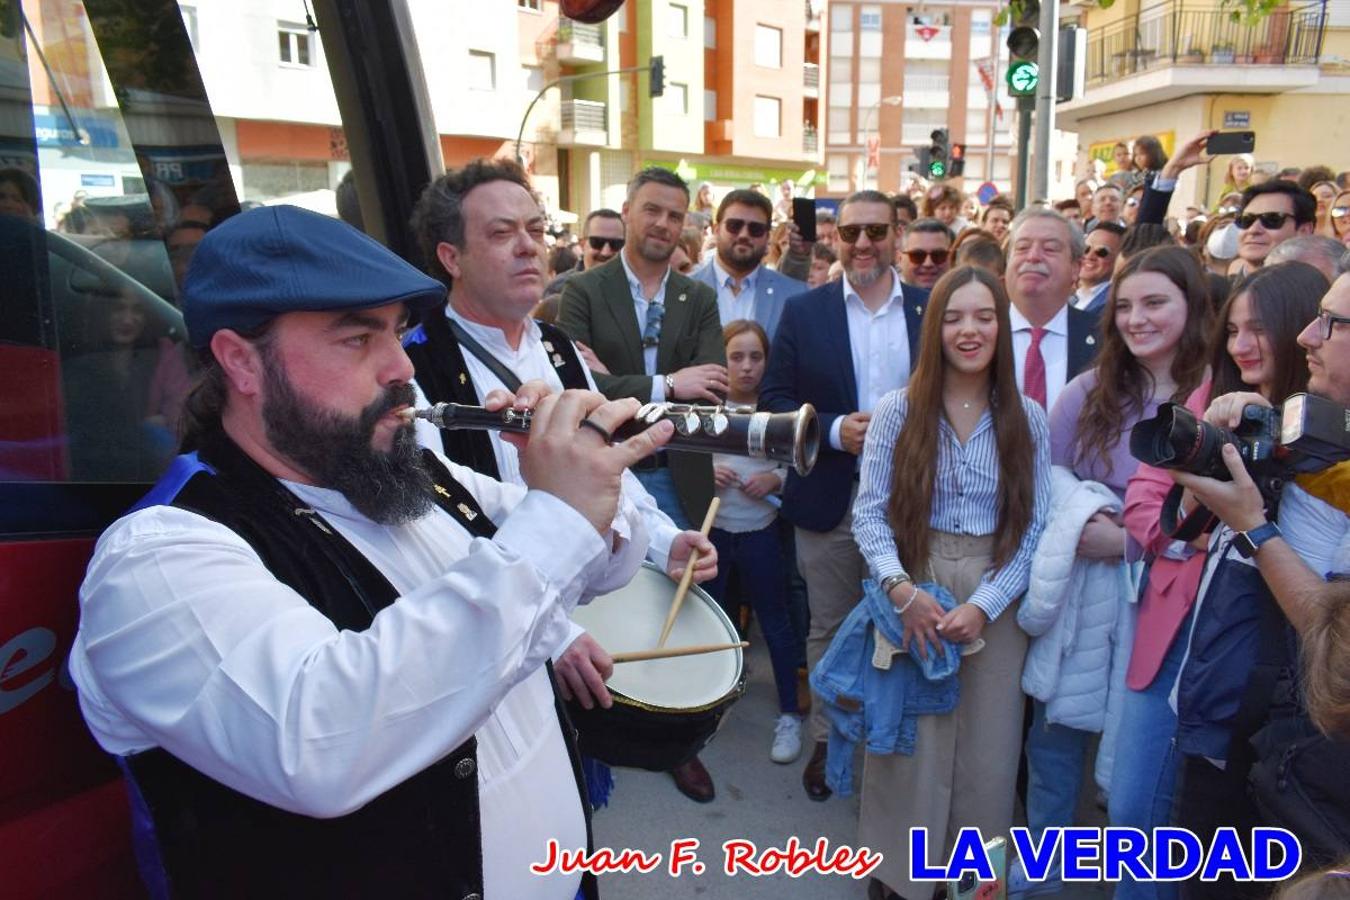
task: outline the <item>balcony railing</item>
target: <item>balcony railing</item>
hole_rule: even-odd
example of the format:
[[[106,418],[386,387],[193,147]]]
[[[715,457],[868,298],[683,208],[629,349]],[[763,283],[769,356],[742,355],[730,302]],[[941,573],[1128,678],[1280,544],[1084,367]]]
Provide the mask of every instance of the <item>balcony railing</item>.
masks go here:
[[[807,31],[814,31],[818,32],[820,30],[823,4],[818,0],[804,0],[805,10],[805,23]]]
[[[819,146],[818,134],[815,129],[807,125],[803,131],[803,153],[810,155],[814,155],[818,152]]]
[[[1089,86],[1101,85],[1117,79],[1164,66],[1185,65],[1245,65],[1249,64],[1310,65],[1318,63],[1322,47],[1326,13],[1321,3],[1277,10],[1254,27],[1234,22],[1229,12],[1211,8],[1187,9],[1184,0],[1145,10],[1140,16],[1089,34],[1086,79]]]
[[[561,103],[560,121],[561,131],[574,133],[589,132],[605,133],[607,127],[606,105],[604,102],[583,100],[572,100]]]
[[[818,64],[812,63],[805,63],[803,69],[803,84],[805,89],[810,92],[814,92],[812,96],[818,94],[820,82],[820,68]]]
[[[557,55],[560,63],[576,63],[602,62],[605,57],[603,26],[578,22],[567,18],[560,18],[557,33]]]

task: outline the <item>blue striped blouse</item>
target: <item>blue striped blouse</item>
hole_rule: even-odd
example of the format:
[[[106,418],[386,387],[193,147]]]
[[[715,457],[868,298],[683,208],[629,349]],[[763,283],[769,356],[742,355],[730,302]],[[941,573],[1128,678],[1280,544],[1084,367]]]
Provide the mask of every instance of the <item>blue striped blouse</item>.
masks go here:
[[[987,409],[964,446],[944,416],[940,421],[937,473],[930,524],[934,530],[976,536],[993,534],[998,526],[998,453],[992,415]],[[905,388],[888,393],[877,405],[866,434],[859,487],[853,515],[854,537],[876,580],[903,573],[887,512],[892,480],[894,446],[907,412]],[[987,572],[969,601],[979,607],[991,621],[1027,590],[1033,555],[1046,522],[1050,499],[1050,442],[1045,412],[1036,401],[1022,398],[1035,449],[1033,464],[1035,487],[1033,517],[1014,556],[996,571]]]

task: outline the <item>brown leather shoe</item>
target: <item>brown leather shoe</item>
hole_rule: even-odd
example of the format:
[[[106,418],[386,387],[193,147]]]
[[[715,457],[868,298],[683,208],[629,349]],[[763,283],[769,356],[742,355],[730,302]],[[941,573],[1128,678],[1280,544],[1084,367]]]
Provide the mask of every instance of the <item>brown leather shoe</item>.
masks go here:
[[[712,778],[697,756],[689,761],[672,769],[671,773],[677,788],[682,794],[699,803],[708,803],[715,799],[715,790]]]
[[[803,772],[802,781],[804,787],[809,798],[815,801],[825,801],[832,795],[831,789],[827,786],[825,777],[827,756],[827,742],[817,742],[811,757]]]

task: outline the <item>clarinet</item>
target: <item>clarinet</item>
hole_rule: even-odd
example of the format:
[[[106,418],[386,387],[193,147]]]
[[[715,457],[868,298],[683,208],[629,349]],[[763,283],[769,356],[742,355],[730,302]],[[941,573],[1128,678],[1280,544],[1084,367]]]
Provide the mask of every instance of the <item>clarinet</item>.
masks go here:
[[[616,443],[638,434],[665,419],[671,419],[676,431],[666,445],[667,449],[707,453],[719,453],[771,460],[790,465],[801,476],[809,474],[817,458],[820,438],[819,422],[813,406],[805,404],[794,412],[774,413],[756,411],[751,407],[728,405],[698,405],[674,403],[648,403],[641,407],[634,418],[619,426],[612,435]],[[444,430],[492,430],[515,433],[529,433],[533,411],[507,408],[493,413],[484,407],[453,403],[438,403],[428,408],[406,411],[410,419],[423,419]]]

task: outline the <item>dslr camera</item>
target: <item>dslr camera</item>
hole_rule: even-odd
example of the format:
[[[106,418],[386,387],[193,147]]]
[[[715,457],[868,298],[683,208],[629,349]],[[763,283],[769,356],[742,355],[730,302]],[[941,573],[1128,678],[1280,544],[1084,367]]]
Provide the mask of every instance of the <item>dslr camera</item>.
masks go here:
[[[1350,409],[1316,395],[1303,393],[1290,396],[1279,409],[1252,404],[1243,407],[1241,423],[1233,431],[1201,421],[1186,407],[1172,403],[1159,404],[1156,417],[1138,422],[1131,431],[1130,452],[1137,460],[1159,467],[1184,471],[1221,480],[1232,480],[1221,454],[1224,444],[1233,444],[1238,450],[1246,469],[1269,502],[1276,501],[1284,483],[1292,474],[1321,471],[1350,457]]]

